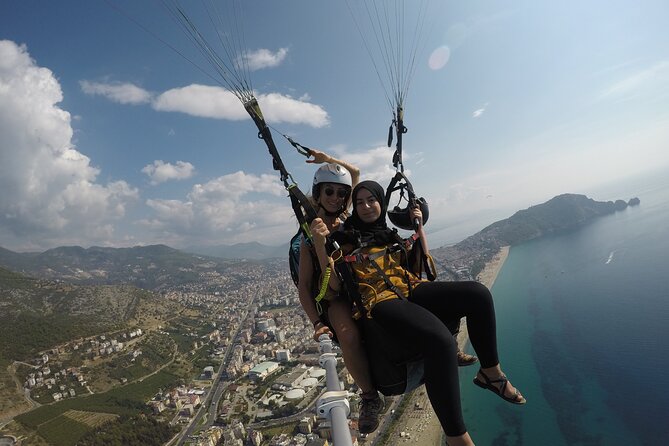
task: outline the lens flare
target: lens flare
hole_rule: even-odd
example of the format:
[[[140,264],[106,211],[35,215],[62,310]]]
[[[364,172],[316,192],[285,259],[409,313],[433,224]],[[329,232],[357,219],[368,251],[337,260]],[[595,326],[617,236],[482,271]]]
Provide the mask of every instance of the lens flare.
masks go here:
[[[429,58],[428,64],[431,70],[439,70],[443,68],[447,64],[450,57],[450,50],[448,46],[444,45],[437,48],[432,52]]]

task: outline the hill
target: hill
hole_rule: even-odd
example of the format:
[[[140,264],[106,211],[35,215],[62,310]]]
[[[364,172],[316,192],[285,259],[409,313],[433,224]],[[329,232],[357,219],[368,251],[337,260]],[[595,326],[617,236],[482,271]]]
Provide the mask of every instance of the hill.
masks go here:
[[[128,248],[91,247],[86,249],[78,246],[59,247],[40,253],[17,253],[0,247],[0,267],[46,279],[57,279],[79,284],[129,284],[140,288],[158,290],[187,283],[195,283],[205,274],[214,272],[220,274],[239,262],[186,253],[163,245],[153,245]]]
[[[192,246],[184,249],[184,251],[209,256],[225,259],[240,259],[257,260],[277,258],[283,258],[287,257],[288,249],[288,243],[278,246],[269,246],[261,244],[257,242],[252,242],[248,243],[241,243],[230,245],[198,246]]]
[[[60,247],[40,253],[17,253],[0,247],[0,267],[46,279],[57,279],[79,284],[129,284],[141,288],[155,290],[173,289],[183,285],[201,283],[203,277],[218,276],[227,280],[232,277],[242,281],[247,274],[248,266],[265,259],[279,258],[284,260],[287,256],[287,246],[269,247],[255,242],[205,247],[192,247],[188,249],[199,253],[193,254],[174,249],[164,245],[141,246],[129,248],[92,247],[87,249],[78,246]],[[503,246],[512,246],[542,236],[572,229],[584,224],[599,216],[609,214],[639,203],[638,197],[627,202],[621,200],[604,202],[595,201],[583,195],[562,194],[544,203],[517,212],[509,218],[494,223],[455,245],[431,250],[436,260],[466,267],[474,274]]]
[[[561,194],[544,203],[517,212],[510,217],[491,224],[475,234],[452,246],[439,248],[431,251],[436,260],[442,263],[448,262],[452,268],[468,268],[472,277],[476,277],[484,265],[504,246],[512,246],[544,236],[572,230],[588,223],[598,217],[610,214],[640,203],[637,197],[626,202],[622,200],[602,202],[596,201],[584,195],[570,194]]]
[[[167,301],[156,294],[127,285],[83,286],[56,281],[35,279],[0,268],[0,340],[0,359],[25,359],[34,353],[65,341],[112,330],[122,329],[134,324],[141,318],[151,318],[162,319],[176,311],[176,305],[171,301]]]

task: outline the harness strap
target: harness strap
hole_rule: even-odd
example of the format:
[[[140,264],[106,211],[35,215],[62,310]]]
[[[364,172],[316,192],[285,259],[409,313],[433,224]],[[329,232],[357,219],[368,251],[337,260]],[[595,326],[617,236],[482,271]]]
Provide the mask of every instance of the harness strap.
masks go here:
[[[259,130],[258,137],[264,141],[272,158],[273,164],[273,168],[280,173],[281,179],[287,189],[289,188],[288,178],[295,184],[295,183],[290,174],[285,167],[281,159],[269,129],[265,121],[260,108],[255,98],[252,99],[244,103],[244,107],[251,117]]]
[[[370,262],[381,276],[388,287],[392,291],[401,299],[407,300],[405,295],[396,287],[378,264],[372,259]]]
[[[404,240],[404,248],[398,243],[379,251],[372,254],[364,253],[356,253],[348,255],[343,257],[343,261],[347,263],[361,263],[366,260],[371,261],[382,256],[396,252],[403,249],[406,250],[410,250],[418,238],[418,235],[414,233],[408,238]]]
[[[284,134],[282,136],[301,154],[308,157],[311,156],[312,151],[313,150],[295,141],[290,137]]]

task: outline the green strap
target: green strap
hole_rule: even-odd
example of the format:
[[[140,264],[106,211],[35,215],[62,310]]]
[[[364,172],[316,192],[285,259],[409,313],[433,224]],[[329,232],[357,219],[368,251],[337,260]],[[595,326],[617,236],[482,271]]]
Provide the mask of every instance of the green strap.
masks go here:
[[[329,266],[327,267],[326,267],[319,291],[319,293],[316,297],[315,300],[318,305],[320,305],[320,301],[324,298],[327,291],[329,280],[330,280],[331,270],[330,266]]]

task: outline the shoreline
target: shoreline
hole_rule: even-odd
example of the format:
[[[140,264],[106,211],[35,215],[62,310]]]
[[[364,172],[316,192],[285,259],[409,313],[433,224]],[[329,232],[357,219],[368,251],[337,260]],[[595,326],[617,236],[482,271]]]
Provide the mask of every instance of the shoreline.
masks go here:
[[[420,387],[411,394],[411,399],[405,411],[397,421],[394,430],[390,435],[387,445],[403,445],[409,443],[430,446],[438,446],[444,444],[443,431],[426,395],[424,387]],[[491,289],[509,254],[510,246],[504,246],[493,257],[475,279]],[[460,349],[464,350],[469,340],[465,321],[461,320],[458,342]],[[410,436],[401,437],[400,432],[407,432]],[[415,409],[415,403],[423,409]]]
[[[509,254],[510,246],[502,246],[498,253],[494,255],[490,261],[486,263],[482,271],[478,275],[475,280],[485,285],[488,289],[492,289],[493,285]],[[462,319],[458,339],[458,344],[461,350],[464,350],[469,339],[465,321]]]

